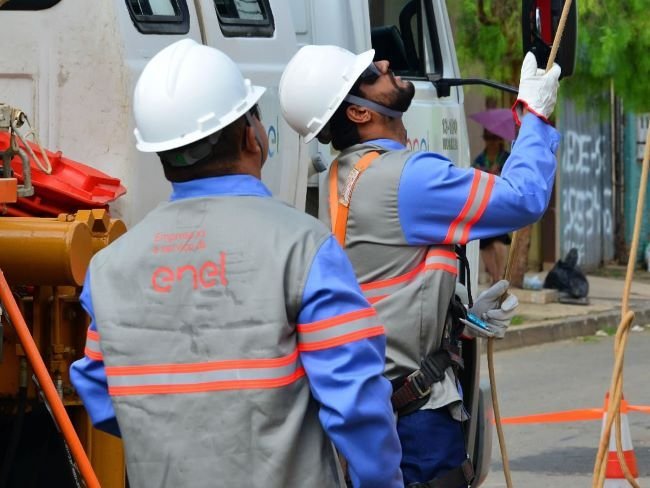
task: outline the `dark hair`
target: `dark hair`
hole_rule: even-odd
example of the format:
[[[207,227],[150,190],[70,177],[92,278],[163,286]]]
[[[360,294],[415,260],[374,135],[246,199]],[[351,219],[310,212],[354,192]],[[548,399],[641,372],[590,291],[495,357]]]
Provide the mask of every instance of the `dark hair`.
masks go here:
[[[240,155],[242,147],[242,134],[246,124],[245,116],[243,116],[221,130],[218,141],[212,146],[209,154],[190,166],[175,167],[167,163],[161,158],[166,178],[171,181],[185,181],[213,176],[232,174]],[[174,150],[172,151],[181,153],[207,142],[209,137],[200,140]]]
[[[343,102],[337,109],[330,120],[329,125],[332,146],[335,150],[340,151],[356,144],[360,143],[360,135],[358,129],[357,124],[350,120],[347,115],[346,111],[351,104],[347,102]]]

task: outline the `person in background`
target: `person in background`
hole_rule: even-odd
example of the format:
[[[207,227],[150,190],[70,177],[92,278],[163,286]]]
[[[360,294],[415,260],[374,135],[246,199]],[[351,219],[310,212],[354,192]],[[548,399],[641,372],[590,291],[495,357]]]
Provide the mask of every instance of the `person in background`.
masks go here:
[[[508,254],[508,245],[512,242],[508,234],[502,234],[497,236],[484,238],[480,239],[480,255],[492,284],[496,283],[503,278],[507,262]],[[475,158],[472,166],[480,170],[496,175],[500,175],[503,166],[510,155],[505,149],[505,141],[499,136],[485,129],[483,133],[483,138],[485,145],[484,150]]]
[[[360,290],[348,259],[328,229],[320,221],[273,198],[261,179],[261,169],[268,155],[268,141],[257,104],[265,90],[243,78],[236,64],[222,52],[185,38],[165,48],[148,62],[137,83],[134,96],[135,134],[139,151],[157,153],[173,190],[169,201],[161,204],[128,232],[92,258],[80,299],[91,320],[84,357],[72,364],[70,377],[96,428],[123,437],[130,486],[164,488],[196,487],[339,488],[345,483],[333,444],[346,459],[354,488],[403,488],[400,466],[401,450],[390,400],[391,385],[383,375],[386,341],[382,324]]]

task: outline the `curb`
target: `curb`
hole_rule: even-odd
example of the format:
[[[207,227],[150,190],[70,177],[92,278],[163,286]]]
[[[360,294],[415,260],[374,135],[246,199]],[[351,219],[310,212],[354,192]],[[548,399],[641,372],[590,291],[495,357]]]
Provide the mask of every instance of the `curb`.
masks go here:
[[[510,327],[504,338],[495,342],[495,351],[505,350],[570,339],[577,337],[593,335],[598,330],[607,327],[617,327],[620,321],[620,308],[608,311],[560,319],[562,321],[547,321],[534,324]],[[635,323],[645,324],[650,322],[650,307],[631,307],[635,314]],[[482,341],[481,352],[485,352],[487,341]]]

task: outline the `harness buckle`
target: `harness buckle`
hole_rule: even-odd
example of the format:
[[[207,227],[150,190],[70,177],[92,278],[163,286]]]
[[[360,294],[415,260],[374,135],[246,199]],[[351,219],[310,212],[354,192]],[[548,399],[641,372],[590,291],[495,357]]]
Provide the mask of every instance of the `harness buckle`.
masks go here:
[[[432,385],[425,387],[419,381],[427,381],[422,371],[418,369],[412,373],[406,378],[405,382],[406,382],[413,386],[413,387],[420,397],[422,398],[431,393],[432,389]]]

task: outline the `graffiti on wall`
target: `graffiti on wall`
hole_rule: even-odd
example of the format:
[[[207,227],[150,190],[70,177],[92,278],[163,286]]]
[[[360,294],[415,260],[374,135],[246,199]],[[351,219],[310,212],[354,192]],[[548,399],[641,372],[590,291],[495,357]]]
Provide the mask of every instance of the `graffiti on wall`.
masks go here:
[[[610,144],[609,126],[607,122],[593,122],[600,120],[597,114],[586,112],[578,112],[570,103],[566,108],[563,118],[563,134],[560,168],[561,249],[564,256],[572,248],[578,249],[580,266],[591,268],[599,266],[601,262],[612,259],[614,250],[613,237],[612,196],[612,168]]]

